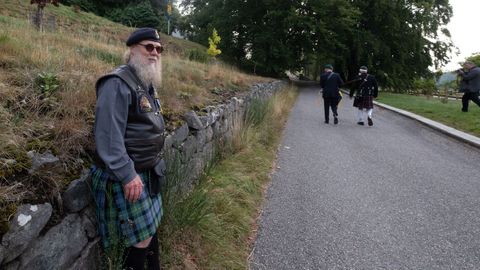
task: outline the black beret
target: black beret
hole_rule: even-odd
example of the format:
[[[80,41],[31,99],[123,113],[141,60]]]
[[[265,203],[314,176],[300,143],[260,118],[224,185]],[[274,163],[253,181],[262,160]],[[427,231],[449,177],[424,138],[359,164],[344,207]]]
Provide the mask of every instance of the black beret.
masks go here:
[[[160,42],[160,37],[156,29],[150,28],[139,28],[130,34],[130,35],[126,42],[126,45],[129,46],[136,44],[144,40],[149,40],[153,41]]]

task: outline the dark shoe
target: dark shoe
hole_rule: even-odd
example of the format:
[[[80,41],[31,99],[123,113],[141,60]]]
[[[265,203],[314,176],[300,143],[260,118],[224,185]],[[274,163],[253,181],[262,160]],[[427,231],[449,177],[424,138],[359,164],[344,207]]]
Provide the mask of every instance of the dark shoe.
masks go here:
[[[373,126],[373,123],[372,118],[368,117],[368,124],[369,126]]]
[[[358,125],[364,125],[364,122],[362,121],[357,122]]]
[[[334,117],[334,123],[335,125],[338,124],[338,118],[336,117]]]
[[[463,109],[460,111],[464,112],[468,112],[468,110]]]
[[[329,124],[329,121],[324,121],[325,124]]]

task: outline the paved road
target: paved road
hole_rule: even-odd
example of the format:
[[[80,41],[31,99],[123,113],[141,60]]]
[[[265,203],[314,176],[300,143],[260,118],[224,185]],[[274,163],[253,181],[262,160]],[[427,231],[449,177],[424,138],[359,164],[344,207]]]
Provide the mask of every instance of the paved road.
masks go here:
[[[339,107],[340,122],[337,126],[323,124],[323,107],[316,95],[317,89],[304,87],[290,116],[279,153],[277,165],[259,224],[260,226],[250,265],[252,269],[480,269],[480,150],[465,145],[423,126],[416,122],[383,109],[375,109],[373,127],[355,125],[354,111],[348,98]]]

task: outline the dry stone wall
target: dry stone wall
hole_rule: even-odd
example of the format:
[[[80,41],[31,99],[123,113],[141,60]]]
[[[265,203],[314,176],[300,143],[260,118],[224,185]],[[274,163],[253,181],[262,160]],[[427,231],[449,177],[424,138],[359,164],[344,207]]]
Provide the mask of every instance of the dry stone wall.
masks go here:
[[[89,174],[88,170],[83,173],[81,178],[72,182],[62,196],[63,208],[66,215],[60,223],[40,235],[52,214],[52,206],[48,203],[36,205],[23,205],[18,208],[17,212],[10,222],[10,229],[2,238],[0,249],[0,269],[10,270],[29,269],[45,270],[50,269],[98,269],[100,260],[99,256],[99,239],[96,229],[96,220],[93,205],[94,205]],[[268,100],[278,90],[284,86],[286,82],[277,81],[270,83],[253,85],[248,95],[242,98],[235,97],[225,104],[207,107],[199,113],[191,111],[184,115],[185,123],[165,138],[164,150],[167,167],[175,167],[177,172],[184,172],[175,183],[174,188],[183,193],[188,192],[196,184],[204,169],[214,157],[217,148],[232,140],[236,129],[240,129],[244,120],[246,111],[252,99]],[[35,171],[53,169],[59,165],[59,160],[50,153],[40,153],[31,152],[32,164],[31,173]]]

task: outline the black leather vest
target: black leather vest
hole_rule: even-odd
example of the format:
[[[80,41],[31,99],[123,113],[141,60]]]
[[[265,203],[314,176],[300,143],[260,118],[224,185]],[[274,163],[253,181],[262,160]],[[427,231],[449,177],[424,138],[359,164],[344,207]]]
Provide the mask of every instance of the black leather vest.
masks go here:
[[[160,105],[158,97],[152,97],[135,74],[132,68],[126,65],[122,65],[108,74],[102,77],[97,81],[96,86],[97,91],[101,81],[111,77],[118,77],[129,86],[132,98],[132,103],[129,109],[126,131],[124,139],[126,150],[128,154],[134,163],[135,169],[139,171],[153,168],[158,163],[161,158],[161,151],[164,145],[165,131],[165,123],[160,111]]]

